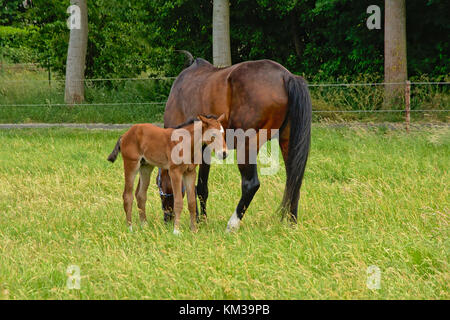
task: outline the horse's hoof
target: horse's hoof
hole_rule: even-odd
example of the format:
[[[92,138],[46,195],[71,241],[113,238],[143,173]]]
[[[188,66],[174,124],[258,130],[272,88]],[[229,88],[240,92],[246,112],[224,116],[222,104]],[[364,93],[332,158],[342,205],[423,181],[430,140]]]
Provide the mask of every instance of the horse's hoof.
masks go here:
[[[206,214],[202,214],[202,215],[197,216],[196,221],[198,223],[206,223],[207,221],[207,216]]]
[[[171,221],[172,219],[173,221],[174,216],[173,214],[165,213],[164,211],[164,222],[166,222],[166,223]]]
[[[133,231],[133,229],[131,225],[128,227],[129,232],[132,233]]]
[[[181,235],[181,233],[178,229],[174,229],[173,234],[177,236]]]
[[[239,229],[241,220],[238,217],[236,213],[237,212],[234,212],[230,219],[229,219],[226,230],[227,233],[234,232],[238,230]]]

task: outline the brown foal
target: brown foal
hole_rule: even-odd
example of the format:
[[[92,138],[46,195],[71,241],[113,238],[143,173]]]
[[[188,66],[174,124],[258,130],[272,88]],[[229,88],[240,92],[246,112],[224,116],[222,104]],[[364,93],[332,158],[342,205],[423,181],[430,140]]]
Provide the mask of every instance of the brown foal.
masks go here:
[[[224,159],[227,155],[227,148],[225,140],[224,130],[221,123],[226,116],[222,115],[217,119],[213,116],[205,116],[199,115],[196,120],[192,120],[175,128],[168,128],[164,129],[150,124],[137,124],[132,126],[117,142],[113,152],[109,155],[108,160],[114,162],[121,151],[124,164],[125,184],[123,195],[123,201],[126,218],[130,231],[132,231],[132,217],[133,187],[136,176],[139,170],[140,178],[135,194],[137,202],[141,223],[146,223],[145,207],[151,172],[155,166],[168,170],[174,194],[174,211],[175,215],[174,228],[174,234],[179,234],[180,217],[183,205],[182,185],[186,188],[188,207],[190,214],[190,229],[196,233],[196,196],[195,191],[196,165],[201,162],[202,145],[212,145],[218,157]]]

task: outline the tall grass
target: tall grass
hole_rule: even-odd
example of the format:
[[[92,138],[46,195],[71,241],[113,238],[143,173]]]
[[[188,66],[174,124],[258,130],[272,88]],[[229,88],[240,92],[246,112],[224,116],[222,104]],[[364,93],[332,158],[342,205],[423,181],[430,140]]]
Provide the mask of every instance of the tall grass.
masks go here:
[[[404,121],[404,113],[399,112],[393,113],[327,113],[322,111],[355,110],[376,111],[385,109],[394,110],[405,110],[405,100],[403,96],[395,102],[391,104],[384,104],[384,86],[346,86],[342,87],[312,86],[310,88],[314,110],[320,110],[320,113],[315,114],[315,119],[349,120],[370,121]],[[411,110],[413,110],[412,117],[413,121],[422,120],[428,121],[433,120],[448,121],[449,112],[429,113],[415,113],[414,110],[449,110],[450,100],[450,93],[448,85],[418,85],[411,85]],[[383,79],[365,75],[360,75],[352,78],[342,77],[338,81],[331,79],[327,81],[321,81],[321,83],[382,83]],[[415,82],[431,82],[436,81],[424,75],[416,78],[411,78],[410,81]],[[449,77],[443,77],[442,82],[449,81]],[[405,85],[400,85],[394,84],[404,90]],[[309,82],[314,83],[314,79]]]
[[[64,81],[59,78],[55,78],[49,83],[45,70],[32,71],[24,69],[11,71],[5,70],[0,76],[0,122],[7,123],[39,122],[54,123],[66,122],[79,123],[127,123],[150,122],[161,122],[166,100],[172,83],[171,79],[149,80],[144,77],[140,80],[114,81],[104,81],[100,82],[86,81],[85,90],[85,104],[105,104],[103,105],[86,105],[64,106]],[[163,102],[160,104],[141,104],[149,102]],[[31,104],[42,104],[39,106],[26,106]],[[2,105],[20,105],[18,106],[1,106]]]
[[[64,104],[64,83],[58,75],[53,75],[54,81],[49,85],[45,70],[30,71],[26,70],[5,70],[0,73],[0,105],[23,104],[44,104],[44,106],[0,106],[0,122],[5,123],[38,122],[58,123],[63,122],[94,123],[128,123],[161,122],[165,104],[143,105],[139,103],[158,102],[166,101],[172,83],[172,79],[160,80],[149,80],[145,74],[141,76],[142,80],[132,81],[86,81],[85,103],[102,104],[108,105],[80,106],[54,106],[54,104]],[[404,101],[389,106],[383,105],[383,86],[316,87],[312,86],[310,90],[313,104],[313,109],[322,112],[314,114],[314,120],[335,120],[384,121],[404,121],[404,113],[335,113],[322,111],[357,110],[378,110],[383,109],[404,110]],[[448,86],[440,85],[413,85],[411,92],[411,109],[447,110],[450,102]],[[447,121],[449,116],[449,112],[416,113],[412,112],[412,121],[432,121],[436,120]],[[326,83],[367,83],[382,82],[382,80],[365,75],[348,78],[344,77],[338,80],[331,79]],[[425,76],[413,80],[426,82],[432,80]],[[125,102],[129,105],[111,105]],[[315,83],[314,79],[310,79],[310,83]]]
[[[189,231],[187,210],[182,213],[182,236],[176,238],[172,233],[172,225],[163,222],[159,199],[153,176],[147,206],[149,225],[129,233],[126,227],[121,198],[123,176],[121,160],[113,165],[105,160],[122,131],[92,131],[61,129],[0,131],[0,235],[0,298],[7,299],[212,299],[449,299],[449,191],[450,133],[448,127],[413,130],[409,136],[401,131],[373,129],[333,128],[315,125],[313,129],[312,146],[300,202],[299,225],[294,227],[281,221],[276,209],[281,201],[285,180],[283,167],[275,176],[260,176],[261,187],[250,206],[238,234],[225,234],[225,226],[240,197],[240,176],[235,165],[212,165],[209,187],[208,222],[201,224],[197,235]],[[68,290],[66,270],[69,265],[78,265],[81,270],[81,290]],[[373,291],[366,286],[367,269],[372,264],[381,269],[381,288]],[[136,208],[132,219],[138,221]]]

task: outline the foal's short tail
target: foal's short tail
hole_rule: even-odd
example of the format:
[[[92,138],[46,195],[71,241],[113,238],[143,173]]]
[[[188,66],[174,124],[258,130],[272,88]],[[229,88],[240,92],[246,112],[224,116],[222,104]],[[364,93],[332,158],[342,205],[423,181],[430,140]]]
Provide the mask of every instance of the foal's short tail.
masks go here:
[[[297,211],[300,194],[300,189],[302,182],[310,148],[310,144],[312,109],[311,101],[307,84],[303,78],[293,75],[289,75],[285,80],[285,85],[288,96],[288,107],[287,118],[289,119],[290,129],[288,152],[287,160],[285,164],[287,177],[284,194],[281,206],[285,211],[290,213],[295,221],[297,220]]]
[[[118,155],[120,151],[121,138],[123,137],[120,137],[117,142],[111,154],[108,156],[107,160],[113,163],[114,163],[117,158]]]

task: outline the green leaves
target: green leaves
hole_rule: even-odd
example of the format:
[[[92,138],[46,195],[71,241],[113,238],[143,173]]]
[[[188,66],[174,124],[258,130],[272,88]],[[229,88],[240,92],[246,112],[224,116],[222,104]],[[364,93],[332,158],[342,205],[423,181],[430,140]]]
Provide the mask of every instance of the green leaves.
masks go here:
[[[379,5],[384,15],[384,0],[365,0],[359,1],[339,0],[230,0],[231,47],[233,63],[249,60],[269,58],[283,64],[293,72],[306,75],[309,79],[327,79],[364,73],[377,75],[383,75],[384,30],[367,30],[365,22],[368,16],[366,10],[369,5]],[[87,77],[133,77],[144,72],[154,75],[176,76],[183,68],[183,57],[173,49],[184,49],[192,52],[194,56],[212,60],[212,0],[97,0],[88,2],[89,38],[86,72]],[[36,54],[39,62],[46,64],[49,56],[52,69],[64,75],[69,31],[66,26],[68,0],[34,0],[32,7],[24,9],[20,0],[0,0],[0,23],[13,29],[0,28],[0,43],[8,43],[8,47],[25,47]],[[407,7],[408,73],[413,76],[424,73],[434,76],[450,73],[447,35],[450,31],[446,13],[450,11],[450,2],[445,0],[429,0],[425,1],[409,1]],[[35,27],[30,35],[31,26]]]

